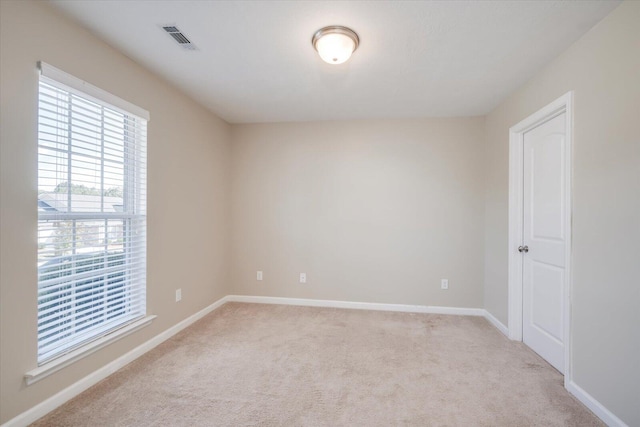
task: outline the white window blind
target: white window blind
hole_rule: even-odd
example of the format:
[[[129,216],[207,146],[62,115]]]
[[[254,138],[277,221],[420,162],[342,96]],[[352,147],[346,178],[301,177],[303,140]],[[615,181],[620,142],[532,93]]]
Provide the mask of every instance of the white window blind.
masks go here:
[[[41,64],[39,91],[38,152],[38,361],[40,365],[141,318],[146,314],[146,132],[148,113],[118,98],[45,64]]]

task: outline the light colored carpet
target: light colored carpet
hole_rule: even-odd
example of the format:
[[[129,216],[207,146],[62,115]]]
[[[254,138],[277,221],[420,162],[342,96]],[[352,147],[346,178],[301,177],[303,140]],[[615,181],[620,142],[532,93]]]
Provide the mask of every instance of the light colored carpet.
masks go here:
[[[597,426],[604,425],[563,388],[561,375],[523,344],[509,341],[483,318],[252,304],[228,303],[182,332],[37,422],[37,426],[480,426]]]

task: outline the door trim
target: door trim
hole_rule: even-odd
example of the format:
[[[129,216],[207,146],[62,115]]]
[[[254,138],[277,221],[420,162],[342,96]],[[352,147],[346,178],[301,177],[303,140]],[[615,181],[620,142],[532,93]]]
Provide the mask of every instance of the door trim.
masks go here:
[[[570,91],[509,129],[509,226],[508,249],[508,328],[510,340],[523,341],[523,260],[517,249],[521,244],[521,231],[523,227],[523,182],[524,166],[523,162],[524,148],[524,134],[528,131],[564,112],[565,116],[566,143],[565,162],[564,193],[566,210],[564,219],[567,238],[565,249],[565,263],[566,269],[564,285],[564,317],[563,321],[564,343],[564,368],[565,388],[569,384],[572,378],[571,359],[571,290],[572,276],[571,255],[571,229],[572,207],[571,203],[572,173],[571,167],[573,136],[573,92]]]

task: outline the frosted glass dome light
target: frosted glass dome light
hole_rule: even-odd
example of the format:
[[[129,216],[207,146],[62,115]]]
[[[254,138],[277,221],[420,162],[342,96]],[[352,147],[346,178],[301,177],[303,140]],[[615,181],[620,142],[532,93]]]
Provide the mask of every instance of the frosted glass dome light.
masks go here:
[[[322,59],[329,64],[341,64],[348,60],[359,45],[359,37],[355,32],[348,28],[340,26],[328,26],[317,31],[312,38],[312,44]]]

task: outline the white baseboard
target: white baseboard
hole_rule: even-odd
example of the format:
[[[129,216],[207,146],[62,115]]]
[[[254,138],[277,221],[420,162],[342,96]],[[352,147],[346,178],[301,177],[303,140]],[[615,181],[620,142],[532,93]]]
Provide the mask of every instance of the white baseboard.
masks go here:
[[[509,333],[508,328],[488,311],[484,309],[484,317],[495,327],[502,333],[506,336],[509,337]]]
[[[485,316],[485,310],[478,308],[464,308],[433,306],[396,304],[373,303],[344,301],[290,298],[272,297],[262,296],[228,295],[227,302],[238,302],[306,306],[355,309],[385,311],[418,313],[481,316]]]
[[[626,423],[616,416],[592,396],[580,387],[575,382],[571,381],[566,386],[567,390],[588,408],[606,424],[610,427],[628,427]]]
[[[227,297],[224,297],[214,303],[180,322],[106,365],[90,374],[46,400],[24,412],[3,424],[2,427],[21,427],[29,425],[60,406],[79,394],[115,372],[200,319],[222,305],[227,301]]]

